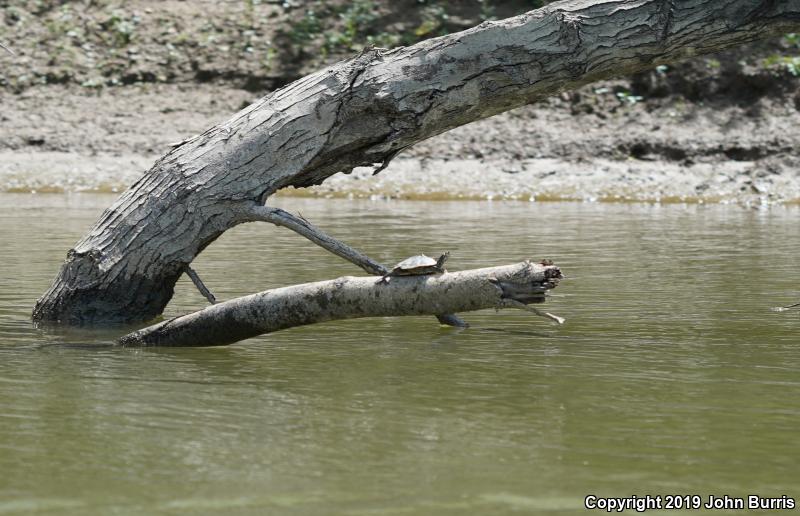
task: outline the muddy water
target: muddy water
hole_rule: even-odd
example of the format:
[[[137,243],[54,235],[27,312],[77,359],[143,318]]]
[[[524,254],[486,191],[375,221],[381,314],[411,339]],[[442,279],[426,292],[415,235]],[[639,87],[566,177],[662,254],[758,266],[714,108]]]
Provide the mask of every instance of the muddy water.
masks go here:
[[[729,206],[496,203],[361,202],[284,199],[281,203],[386,263],[420,252],[452,251],[451,269],[507,263],[526,257],[555,259],[568,276],[546,306],[569,321],[561,328],[523,313],[467,313],[473,328],[462,332],[440,327],[430,317],[350,321],[290,330],[223,348],[135,350],[93,347],[111,341],[116,333],[46,332],[33,329],[27,318],[35,298],[46,288],[66,250],[113,199],[105,196],[2,195],[0,200],[0,514],[289,514],[569,514],[581,512],[585,496],[673,495],[800,496],[800,315],[769,311],[772,306],[800,301],[799,211],[796,207],[756,211]],[[284,229],[249,224],[227,234],[200,257],[195,268],[221,299],[282,285],[357,272]],[[203,300],[182,280],[169,315],[202,306]]]

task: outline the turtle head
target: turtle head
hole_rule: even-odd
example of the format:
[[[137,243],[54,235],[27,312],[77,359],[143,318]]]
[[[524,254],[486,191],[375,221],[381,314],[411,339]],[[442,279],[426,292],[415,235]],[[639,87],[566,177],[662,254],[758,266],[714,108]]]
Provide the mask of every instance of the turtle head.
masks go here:
[[[443,269],[444,262],[449,258],[450,252],[448,251],[444,253],[437,259],[436,263],[436,267],[440,269]]]

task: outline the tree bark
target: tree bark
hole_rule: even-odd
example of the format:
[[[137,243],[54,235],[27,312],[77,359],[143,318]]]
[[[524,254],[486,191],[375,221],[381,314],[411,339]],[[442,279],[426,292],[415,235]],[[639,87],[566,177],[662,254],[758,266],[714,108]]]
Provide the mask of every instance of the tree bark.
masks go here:
[[[33,319],[77,324],[146,321],[160,314],[172,296],[176,281],[196,256],[226,230],[250,219],[249,214],[275,191],[288,186],[302,187],[318,184],[337,172],[350,172],[354,167],[388,163],[396,154],[422,140],[461,125],[505,111],[596,80],[633,73],[660,64],[715,51],[782,32],[800,30],[800,0],[568,0],[510,19],[485,23],[468,30],[393,50],[371,49],[274,92],[234,115],[230,120],[176,146],[115,202],[70,252],[52,286],[35,305]]]
[[[198,346],[225,345],[258,335],[292,327],[339,319],[404,315],[432,315],[497,307],[507,307],[529,309],[559,322],[560,318],[528,308],[526,304],[544,302],[546,291],[556,287],[562,275],[557,267],[525,262],[519,264],[426,276],[399,276],[386,283],[374,277],[343,277],[338,279],[274,289],[210,306],[202,310],[153,325],[125,336],[118,341],[123,346]]]

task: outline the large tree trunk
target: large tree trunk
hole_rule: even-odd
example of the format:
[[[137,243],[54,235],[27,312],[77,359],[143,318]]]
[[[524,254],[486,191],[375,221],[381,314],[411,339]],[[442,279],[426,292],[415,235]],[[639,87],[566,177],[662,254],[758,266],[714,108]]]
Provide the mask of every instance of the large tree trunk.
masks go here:
[[[569,0],[503,21],[484,23],[472,29],[393,50],[374,49],[302,79],[261,99],[224,123],[178,145],[121,196],[68,255],[60,273],[34,309],[33,319],[77,323],[147,320],[161,313],[172,296],[174,284],[192,260],[227,229],[252,219],[252,207],[262,204],[269,195],[286,186],[301,187],[320,183],[333,174],[360,166],[387,162],[401,150],[433,135],[598,79],[623,75],[691,56],[711,52],[781,32],[800,29],[800,0]]]

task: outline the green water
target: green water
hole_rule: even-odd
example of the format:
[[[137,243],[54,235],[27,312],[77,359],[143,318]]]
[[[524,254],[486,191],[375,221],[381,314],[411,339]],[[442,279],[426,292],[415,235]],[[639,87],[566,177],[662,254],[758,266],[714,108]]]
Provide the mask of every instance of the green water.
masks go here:
[[[800,301],[799,209],[754,211],[731,206],[663,206],[588,204],[370,202],[281,199],[281,204],[387,264],[412,254],[451,250],[450,270],[507,263],[526,258],[552,258],[568,276],[545,306],[568,321],[561,327],[519,311],[464,314],[473,327],[465,332],[441,327],[430,317],[346,321],[290,330],[222,348],[137,350],[91,347],[112,340],[117,333],[45,332],[33,328],[28,319],[33,300],[46,289],[65,253],[113,198],[104,196],[32,196],[4,194],[0,202],[0,514],[130,515],[137,514],[423,515],[583,513],[584,496],[675,495],[800,496],[800,312],[773,313],[769,307]],[[217,296],[224,299],[277,286],[359,272],[286,230],[258,224],[238,227],[207,249],[195,267]],[[169,315],[203,306],[203,300],[186,281],[180,281]]]

